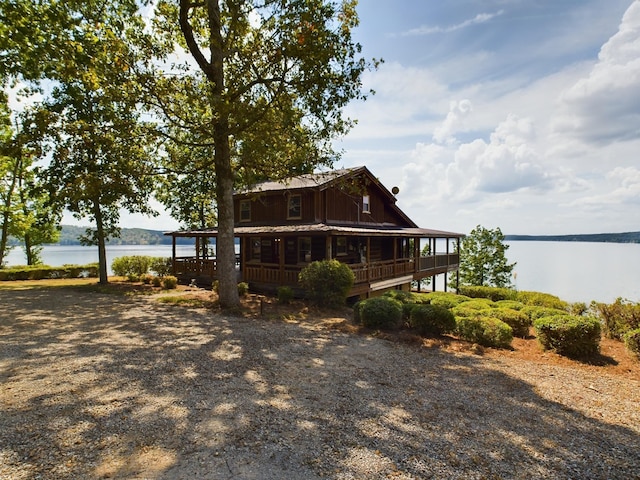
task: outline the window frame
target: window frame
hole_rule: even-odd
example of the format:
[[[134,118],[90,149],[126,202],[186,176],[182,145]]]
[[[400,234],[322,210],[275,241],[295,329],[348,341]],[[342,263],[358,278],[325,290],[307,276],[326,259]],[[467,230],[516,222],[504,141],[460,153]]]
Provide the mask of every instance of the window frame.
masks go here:
[[[250,222],[251,220],[251,201],[249,200],[240,200],[239,209],[239,222]],[[248,217],[245,217],[244,214],[248,214]]]
[[[302,219],[302,194],[293,194],[288,197],[287,204],[287,219],[291,220]]]
[[[368,194],[363,194],[362,199],[362,213],[365,213],[370,214],[371,212],[370,195]]]

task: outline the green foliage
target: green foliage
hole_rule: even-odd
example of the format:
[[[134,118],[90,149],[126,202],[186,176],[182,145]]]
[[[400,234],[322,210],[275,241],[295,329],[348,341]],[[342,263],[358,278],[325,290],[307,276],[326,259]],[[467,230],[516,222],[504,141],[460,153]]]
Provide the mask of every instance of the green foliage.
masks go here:
[[[592,302],[591,308],[601,320],[603,325],[603,332],[606,337],[614,339],[621,339],[629,331],[640,328],[640,303],[633,302],[618,297],[614,303],[610,304]]]
[[[244,282],[239,282],[237,288],[238,286],[238,293],[240,297],[243,297],[247,295],[249,291],[249,287],[248,283]]]
[[[111,269],[114,275],[131,277],[133,279],[138,279],[140,276],[148,273],[154,257],[137,255],[135,256],[128,256],[118,257],[113,260],[111,265]]]
[[[149,264],[149,270],[154,273],[158,276],[162,277],[170,274],[172,270],[172,259],[169,257],[151,257]]]
[[[592,317],[581,317],[569,315],[560,315],[540,318],[533,323],[539,342],[545,350],[552,350],[562,355],[573,357],[584,357],[599,353],[599,344],[601,336],[601,326],[599,321]]]
[[[394,290],[389,290],[384,293],[384,296],[397,300],[404,304],[411,303],[416,303],[417,301],[418,295],[414,294],[415,293],[399,290]]]
[[[456,327],[456,322],[453,313],[448,309],[441,306],[430,304],[417,305],[411,310],[409,324],[414,328],[422,335],[440,335],[453,332]]]
[[[640,359],[640,327],[629,331],[624,334],[623,339],[626,347],[631,354]]]
[[[305,290],[308,298],[313,302],[319,305],[330,307],[337,307],[345,304],[347,296],[355,280],[355,276],[353,272],[347,265],[335,260],[313,261],[303,269],[299,275],[299,281],[301,285]]]
[[[528,291],[518,291],[515,299],[527,305],[534,305],[568,311],[569,305],[566,301],[562,300],[558,297],[547,293]]]
[[[152,283],[154,276],[149,274],[145,274],[140,277],[140,281],[144,284],[147,285],[152,284]]]
[[[458,289],[458,293],[473,298],[486,298],[493,301],[510,300],[516,300],[517,296],[517,291],[513,289],[508,288],[484,286],[482,285],[461,285]]]
[[[525,306],[522,302],[515,300],[500,300],[496,302],[496,303],[499,308],[508,308],[519,311],[523,309]]]
[[[165,289],[173,289],[177,288],[178,283],[178,279],[174,276],[169,275],[169,276],[162,277],[161,282],[162,287]]]
[[[165,278],[163,277],[157,277],[157,276],[152,278],[152,285],[155,287],[160,287],[162,284],[162,278]]]
[[[93,264],[81,265],[71,265],[69,264],[57,267],[43,265],[21,266],[17,266],[0,269],[0,281],[29,280],[67,278],[82,278],[89,277],[93,278],[98,276],[98,263]]]
[[[543,317],[565,315],[570,315],[570,313],[566,310],[534,305],[528,305],[523,307],[520,311],[529,317],[532,322],[538,319]]]
[[[456,317],[456,332],[460,338],[485,346],[492,347],[505,348],[510,346],[513,338],[513,333],[510,326],[495,317],[483,316],[472,316],[470,317]]]
[[[532,324],[531,319],[523,312],[509,308],[503,307],[499,307],[492,310],[490,314],[492,317],[497,318],[510,326],[512,329],[514,337],[526,338],[529,334],[529,330]]]
[[[432,305],[436,305],[447,308],[452,308],[471,299],[464,295],[457,294],[450,292],[443,292],[435,291],[425,294],[421,294],[419,297],[421,303],[428,303]]]
[[[402,323],[402,304],[397,300],[387,297],[381,296],[372,298],[359,302],[357,310],[360,321],[365,327],[373,329],[392,330],[399,328]]]
[[[287,286],[280,286],[277,290],[277,295],[278,303],[283,304],[290,304],[294,297],[294,293],[293,289]]]
[[[491,286],[500,287],[511,287],[512,272],[516,263],[508,264],[505,251],[510,247],[504,244],[504,236],[499,228],[492,230],[478,225],[469,235],[462,239],[460,255],[459,281],[461,285]]]

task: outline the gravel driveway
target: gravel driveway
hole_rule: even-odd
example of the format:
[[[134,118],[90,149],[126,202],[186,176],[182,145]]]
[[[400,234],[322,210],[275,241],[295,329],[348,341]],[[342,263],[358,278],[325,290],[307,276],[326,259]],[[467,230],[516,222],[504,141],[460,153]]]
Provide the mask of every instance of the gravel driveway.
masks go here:
[[[0,479],[88,479],[111,478],[142,479],[420,479],[424,478],[505,479],[640,479],[640,382],[596,372],[424,348],[328,329],[313,321],[291,322],[223,317],[206,310],[160,304],[152,297],[128,297],[59,289],[0,291]]]

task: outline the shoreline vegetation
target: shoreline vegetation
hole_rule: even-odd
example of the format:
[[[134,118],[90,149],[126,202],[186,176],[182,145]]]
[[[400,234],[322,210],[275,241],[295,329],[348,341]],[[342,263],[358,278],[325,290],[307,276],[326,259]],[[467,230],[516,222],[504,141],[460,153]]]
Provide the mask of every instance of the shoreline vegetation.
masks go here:
[[[544,241],[567,242],[589,242],[612,243],[640,243],[640,231],[633,232],[584,234],[554,235],[505,235],[505,241]],[[165,235],[165,231],[134,228],[122,228],[120,237],[108,240],[107,245],[172,245],[172,238]],[[88,227],[82,227],[66,225],[62,225],[59,242],[46,245],[72,246],[81,244],[78,238],[83,235]],[[192,245],[192,239],[185,238],[177,238],[177,245]],[[23,246],[15,239],[10,239],[9,246]]]

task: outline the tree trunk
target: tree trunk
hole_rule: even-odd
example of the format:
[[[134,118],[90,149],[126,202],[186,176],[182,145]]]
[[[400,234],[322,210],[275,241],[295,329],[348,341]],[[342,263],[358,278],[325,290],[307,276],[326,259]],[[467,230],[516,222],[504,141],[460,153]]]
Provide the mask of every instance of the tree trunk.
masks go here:
[[[99,202],[99,200],[94,200],[94,213],[96,224],[96,237],[98,245],[99,280],[99,284],[107,285],[108,283],[106,253],[106,242],[103,222],[102,213]]]
[[[6,192],[6,198],[3,207],[1,232],[0,237],[0,267],[1,267],[8,250],[7,245],[11,220],[11,210],[13,197],[17,182],[19,167],[20,169],[20,162],[16,161],[13,166],[12,177],[9,189]]]

